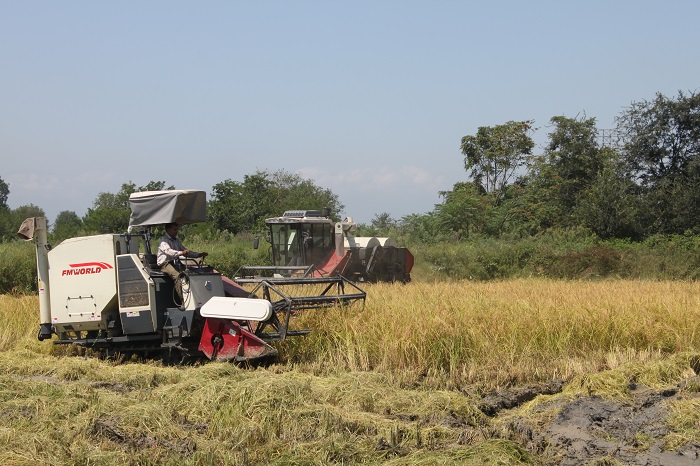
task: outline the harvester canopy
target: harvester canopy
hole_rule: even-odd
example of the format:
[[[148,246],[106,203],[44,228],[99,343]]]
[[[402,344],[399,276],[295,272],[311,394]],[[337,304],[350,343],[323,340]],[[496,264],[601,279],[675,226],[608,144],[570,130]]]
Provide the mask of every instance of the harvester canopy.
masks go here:
[[[162,191],[148,191],[132,193],[129,199],[131,213],[128,230],[131,231],[135,227],[142,227],[169,223],[188,224],[206,221],[206,192],[199,190],[166,190]]]

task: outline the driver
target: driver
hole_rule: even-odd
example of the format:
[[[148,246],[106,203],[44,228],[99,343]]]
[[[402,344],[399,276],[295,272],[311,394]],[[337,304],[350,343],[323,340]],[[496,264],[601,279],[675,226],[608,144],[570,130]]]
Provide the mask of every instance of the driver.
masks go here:
[[[186,249],[182,243],[177,237],[180,227],[179,223],[169,223],[165,225],[166,233],[162,238],[158,248],[157,259],[157,264],[165,274],[171,277],[175,285],[176,291],[180,298],[181,303],[183,303],[182,286],[179,277],[182,271],[182,265],[176,260],[181,256],[189,258],[203,258],[207,256],[208,252],[196,252]]]

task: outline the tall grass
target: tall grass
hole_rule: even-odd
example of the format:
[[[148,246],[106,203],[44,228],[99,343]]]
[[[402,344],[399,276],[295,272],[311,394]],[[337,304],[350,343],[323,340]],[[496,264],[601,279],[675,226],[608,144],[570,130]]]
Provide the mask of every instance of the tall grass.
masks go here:
[[[38,313],[38,297],[18,294],[14,295],[0,294],[0,351],[6,351],[14,348],[23,347],[30,347],[38,351],[41,345],[35,344],[39,324]]]
[[[35,247],[33,243],[16,240],[16,241],[5,243],[0,243],[0,280],[0,293],[25,293],[37,290],[37,279]]]
[[[650,351],[664,354],[700,350],[700,283],[678,281],[555,281],[540,279],[520,279],[502,282],[412,283],[408,285],[377,284],[364,286],[369,295],[364,309],[356,304],[347,308],[307,312],[294,319],[294,327],[314,329],[307,337],[290,339],[279,345],[283,362],[296,365],[307,365],[316,371],[353,370],[382,372],[407,385],[419,383],[438,388],[458,388],[463,385],[479,384],[489,389],[520,383],[562,378],[609,368],[612,354]],[[0,350],[7,350],[19,345],[25,348],[50,348],[50,343],[38,343],[34,337],[38,329],[38,301],[36,297],[0,295]]]
[[[503,282],[476,283],[468,282],[424,284],[413,283],[407,286],[380,284],[367,286],[368,300],[365,310],[361,312],[350,309],[343,315],[310,315],[308,325],[316,330],[304,341],[289,341],[285,346],[285,356],[291,361],[303,361],[317,365],[354,370],[374,370],[394,374],[408,384],[419,383],[451,388],[463,385],[480,384],[490,388],[525,382],[570,377],[575,374],[606,369],[608,354],[625,350],[667,353],[700,349],[700,284],[693,282],[611,281],[594,282],[522,279]]]
[[[261,241],[261,246],[258,250],[253,248],[253,244],[254,236],[249,234],[233,235],[224,234],[223,237],[212,239],[203,238],[195,235],[191,238],[185,238],[185,244],[191,249],[197,251],[205,251],[209,253],[208,262],[217,268],[220,272],[226,276],[232,277],[241,266],[248,265],[269,265],[270,258],[269,249],[264,241]]]

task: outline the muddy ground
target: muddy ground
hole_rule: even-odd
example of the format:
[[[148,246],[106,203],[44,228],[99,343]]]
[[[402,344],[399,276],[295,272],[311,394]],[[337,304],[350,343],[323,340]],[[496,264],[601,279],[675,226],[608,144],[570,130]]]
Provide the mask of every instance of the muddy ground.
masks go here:
[[[553,398],[534,407],[526,417],[514,416],[507,421],[500,435],[515,441],[546,463],[565,466],[587,464],[617,464],[653,466],[660,465],[667,466],[700,464],[700,444],[689,439],[678,448],[668,449],[667,436],[672,431],[666,423],[671,413],[669,407],[673,401],[700,397],[696,389],[700,384],[700,378],[695,377],[683,381],[674,388],[663,390],[655,390],[633,384],[629,386],[629,396],[626,401],[615,401],[596,395],[567,400]],[[554,394],[562,390],[562,381],[554,381],[547,384],[507,390],[486,395],[480,407],[484,413],[495,418],[508,418],[508,411],[519,406],[541,394]],[[543,416],[544,421],[537,422],[538,413],[554,413],[550,416]]]

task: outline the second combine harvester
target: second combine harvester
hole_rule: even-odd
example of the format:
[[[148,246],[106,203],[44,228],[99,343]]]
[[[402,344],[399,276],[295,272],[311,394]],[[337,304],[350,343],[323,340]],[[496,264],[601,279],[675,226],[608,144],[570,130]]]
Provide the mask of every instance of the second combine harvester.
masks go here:
[[[258,275],[296,276],[311,277],[329,277],[341,275],[355,282],[409,282],[414,260],[413,256],[407,248],[398,247],[395,239],[384,237],[355,237],[354,232],[356,226],[351,217],[336,223],[330,218],[328,210],[289,210],[280,217],[269,218],[265,220],[268,229],[268,240],[271,245],[273,266],[244,266],[236,273],[240,280]]]

